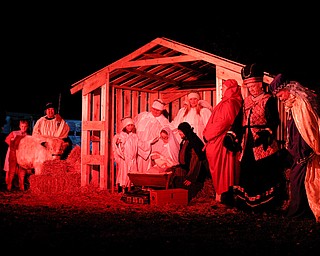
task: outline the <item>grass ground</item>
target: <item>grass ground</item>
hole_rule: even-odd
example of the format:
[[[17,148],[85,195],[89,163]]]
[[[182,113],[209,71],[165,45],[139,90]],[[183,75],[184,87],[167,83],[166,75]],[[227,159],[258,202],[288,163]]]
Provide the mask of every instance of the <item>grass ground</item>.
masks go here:
[[[23,192],[16,190],[9,192],[2,188],[0,192],[0,239],[2,246],[14,252],[21,252],[37,254],[52,253],[120,253],[145,254],[176,253],[180,255],[191,255],[203,253],[211,253],[215,255],[228,255],[232,253],[240,255],[312,255],[320,252],[320,225],[312,220],[295,220],[284,218],[279,212],[274,214],[243,212],[215,202],[211,188],[206,187],[186,206],[172,204],[160,206],[145,204],[129,204],[120,200],[121,194],[102,191],[92,188],[82,188],[71,193],[61,193],[49,194],[33,193],[29,190]]]

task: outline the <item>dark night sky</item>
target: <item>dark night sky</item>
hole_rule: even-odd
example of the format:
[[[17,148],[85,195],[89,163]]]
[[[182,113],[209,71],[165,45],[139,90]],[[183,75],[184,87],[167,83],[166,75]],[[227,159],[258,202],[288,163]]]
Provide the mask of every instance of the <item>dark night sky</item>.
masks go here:
[[[46,8],[41,12],[24,12],[22,7],[11,19],[3,29],[2,44],[2,102],[7,112],[18,112],[42,114],[45,103],[51,101],[57,103],[61,92],[61,115],[67,119],[81,119],[81,91],[74,95],[70,93],[71,85],[79,80],[123,57],[157,37],[165,37],[243,64],[259,61],[265,66],[265,71],[274,74],[284,72],[293,80],[297,80],[318,92],[320,84],[318,62],[320,55],[317,17],[309,13],[303,20],[293,13],[280,11],[274,12],[275,8],[270,8],[270,14],[255,13],[251,11],[247,13],[225,11],[218,15],[218,11],[208,11],[209,6],[198,6],[199,10],[189,6],[187,10],[173,11],[168,5],[162,10],[159,6],[157,14],[153,10],[134,12],[129,6],[110,9],[98,5],[91,8],[84,7],[73,11],[56,8]]]

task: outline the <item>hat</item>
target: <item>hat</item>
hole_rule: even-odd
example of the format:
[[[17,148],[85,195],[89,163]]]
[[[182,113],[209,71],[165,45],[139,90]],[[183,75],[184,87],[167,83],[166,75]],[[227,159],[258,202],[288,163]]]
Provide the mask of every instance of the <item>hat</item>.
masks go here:
[[[134,124],[133,119],[129,117],[126,117],[121,120],[122,124],[122,128],[123,128],[130,124]]]
[[[261,66],[255,63],[244,66],[241,70],[241,74],[244,84],[251,82],[262,82],[263,80],[263,74],[264,76],[263,70]]]
[[[152,107],[158,110],[162,110],[160,111],[164,110],[165,103],[160,99],[157,99],[153,102]]]
[[[47,103],[45,106],[45,110],[46,110],[50,108],[55,108],[53,103],[51,102]]]
[[[279,91],[287,86],[288,82],[283,74],[278,74],[269,85],[268,87],[270,92],[274,94],[277,94]]]

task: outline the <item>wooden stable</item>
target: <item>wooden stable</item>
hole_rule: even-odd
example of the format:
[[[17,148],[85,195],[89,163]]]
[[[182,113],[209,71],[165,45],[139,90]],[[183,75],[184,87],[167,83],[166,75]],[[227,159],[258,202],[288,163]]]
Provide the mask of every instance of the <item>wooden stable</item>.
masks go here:
[[[223,81],[230,78],[236,79],[241,86],[242,82],[240,72],[244,65],[166,38],[156,38],[128,55],[77,82],[72,85],[71,94],[82,91],[82,122],[81,145],[81,186],[93,185],[113,192],[115,188],[115,175],[117,170],[113,158],[111,142],[115,133],[119,132],[121,119],[128,116],[135,117],[138,113],[149,110],[154,99],[160,98],[165,102],[169,121],[173,119],[185,100],[185,96],[192,90],[199,91],[203,99],[208,101],[213,107],[221,100],[221,89]],[[264,83],[270,83],[273,77],[265,72]],[[243,97],[248,93],[243,90]]]

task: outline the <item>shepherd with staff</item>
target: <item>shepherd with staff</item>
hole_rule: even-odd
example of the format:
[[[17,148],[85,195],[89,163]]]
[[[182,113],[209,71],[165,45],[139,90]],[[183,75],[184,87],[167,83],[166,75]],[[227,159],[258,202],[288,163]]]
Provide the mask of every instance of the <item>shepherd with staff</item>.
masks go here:
[[[59,114],[60,110],[61,98],[61,93],[60,93],[59,97],[59,101],[58,110],[56,114],[56,109],[53,103],[52,102],[48,102],[45,106],[45,116],[40,117],[35,124],[33,130],[32,135],[40,135],[45,136],[58,137],[62,139],[71,143],[70,147],[73,145],[68,137],[68,136],[70,129],[69,125],[66,122]]]

